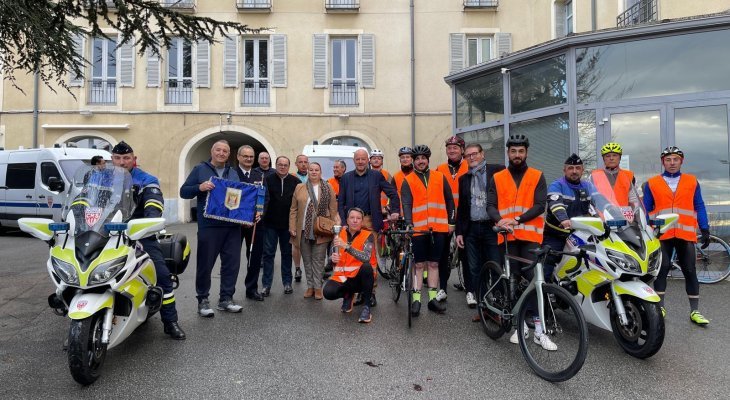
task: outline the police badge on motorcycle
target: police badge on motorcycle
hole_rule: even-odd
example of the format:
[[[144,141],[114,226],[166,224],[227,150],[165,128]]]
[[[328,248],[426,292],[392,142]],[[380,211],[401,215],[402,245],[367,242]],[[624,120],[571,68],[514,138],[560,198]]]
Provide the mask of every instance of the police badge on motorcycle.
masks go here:
[[[262,208],[265,194],[263,185],[237,182],[227,180],[212,176],[211,181],[215,186],[212,190],[208,192],[204,212],[204,217],[249,226],[253,225],[258,203]]]

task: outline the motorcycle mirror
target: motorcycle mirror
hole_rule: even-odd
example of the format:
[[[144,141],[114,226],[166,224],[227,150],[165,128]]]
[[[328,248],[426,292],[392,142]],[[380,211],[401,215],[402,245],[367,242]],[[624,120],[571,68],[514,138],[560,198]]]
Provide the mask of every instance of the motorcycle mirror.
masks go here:
[[[54,221],[50,219],[40,218],[19,218],[18,223],[21,230],[43,241],[50,241],[54,236],[54,232],[49,227],[49,225],[54,223]]]

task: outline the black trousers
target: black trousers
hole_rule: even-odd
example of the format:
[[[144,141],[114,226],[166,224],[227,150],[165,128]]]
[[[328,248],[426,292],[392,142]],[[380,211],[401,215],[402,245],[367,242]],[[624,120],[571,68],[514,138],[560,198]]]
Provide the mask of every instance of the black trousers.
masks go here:
[[[658,292],[665,292],[667,284],[667,276],[671,268],[671,261],[673,253],[676,251],[678,261],[685,279],[685,287],[687,295],[694,296],[699,295],[699,285],[696,273],[696,255],[695,244],[692,242],[676,238],[661,240],[662,262],[657,278],[654,283],[654,289]]]
[[[247,271],[244,283],[245,283],[246,295],[251,296],[258,291],[258,283],[261,270],[264,241],[264,228],[263,223],[259,222],[255,227],[255,235],[254,232],[254,227],[242,227],[242,243],[245,247],[247,262]]]
[[[325,299],[333,300],[345,297],[345,295],[352,295],[356,293],[361,293],[363,304],[370,304],[370,299],[373,291],[374,281],[373,268],[368,264],[363,264],[359,269],[358,273],[354,278],[349,278],[343,283],[331,279],[326,282],[323,287],[323,295]]]
[[[240,268],[241,240],[241,228],[237,226],[224,226],[220,227],[198,228],[197,268],[196,273],[196,296],[198,300],[207,299],[211,288],[211,275],[216,259],[220,256],[221,261],[220,300],[232,300]]]
[[[438,265],[439,269],[439,282],[440,288],[448,292],[448,283],[451,273],[451,269],[448,260],[451,240],[455,233],[447,235]],[[462,273],[464,278],[466,288],[470,287],[471,278],[471,274],[468,267],[466,251],[457,248],[457,253],[462,266]]]
[[[163,303],[160,312],[162,322],[176,322],[178,319],[173,288],[173,283],[170,277],[170,273],[165,262],[160,245],[155,237],[151,236],[140,240],[140,242],[154,264],[157,278],[157,286],[163,289]]]

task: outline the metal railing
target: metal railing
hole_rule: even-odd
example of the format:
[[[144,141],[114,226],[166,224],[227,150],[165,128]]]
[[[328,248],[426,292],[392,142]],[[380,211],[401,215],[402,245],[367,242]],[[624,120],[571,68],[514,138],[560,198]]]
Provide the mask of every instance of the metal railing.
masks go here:
[[[499,0],[464,0],[464,7],[467,8],[491,8],[498,7]]]
[[[358,0],[325,0],[325,8],[333,10],[352,10],[359,9],[359,5],[360,1]]]
[[[259,80],[247,79],[241,82],[242,88],[242,97],[241,102],[242,106],[269,106],[270,91],[269,89],[270,85],[268,80]]]
[[[335,106],[358,106],[358,82],[332,82],[330,88],[330,105]]]
[[[171,79],[164,82],[165,86],[165,104],[192,104],[193,83],[192,79]]]
[[[195,6],[195,0],[160,0],[160,2],[163,6],[172,8],[183,9],[193,9]]]
[[[622,13],[617,18],[617,27],[624,27],[658,20],[658,11],[657,0],[641,0]]]
[[[269,9],[272,7],[271,0],[237,0],[237,7],[240,9],[255,9],[253,10]]]
[[[109,80],[91,78],[88,83],[88,91],[87,104],[116,104],[117,92],[117,83],[116,79],[107,79]]]

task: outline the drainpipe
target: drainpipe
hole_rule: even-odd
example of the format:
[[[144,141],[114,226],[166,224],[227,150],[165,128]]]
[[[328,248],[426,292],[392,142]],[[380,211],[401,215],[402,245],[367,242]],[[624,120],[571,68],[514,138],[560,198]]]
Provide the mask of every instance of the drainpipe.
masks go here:
[[[411,58],[410,62],[411,74],[411,147],[415,146],[416,136],[415,115],[416,117],[415,102],[415,46],[414,39],[415,41],[414,26],[415,21],[414,14],[414,0],[410,0],[410,52]]]
[[[38,110],[39,96],[39,75],[37,69],[34,73],[34,87],[33,110],[33,148],[38,148],[39,143],[38,138],[38,126],[39,114]]]
[[[597,5],[597,0],[591,0],[591,29],[592,31],[596,31],[597,27],[597,9],[596,11]]]

